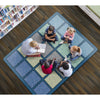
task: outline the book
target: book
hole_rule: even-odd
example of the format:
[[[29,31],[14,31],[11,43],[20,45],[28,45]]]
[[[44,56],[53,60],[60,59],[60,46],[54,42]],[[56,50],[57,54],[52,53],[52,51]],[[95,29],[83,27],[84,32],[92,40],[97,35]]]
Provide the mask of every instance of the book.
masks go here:
[[[38,52],[43,53],[45,53],[46,48],[46,44],[44,44],[38,43],[38,44],[40,48],[39,50],[38,48]]]

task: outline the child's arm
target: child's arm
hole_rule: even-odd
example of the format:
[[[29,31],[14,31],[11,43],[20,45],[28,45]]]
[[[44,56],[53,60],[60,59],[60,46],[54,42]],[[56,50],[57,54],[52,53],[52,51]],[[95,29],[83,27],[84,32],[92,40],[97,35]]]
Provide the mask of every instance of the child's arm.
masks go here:
[[[56,34],[55,34],[51,36],[49,37],[52,38],[56,36]]]
[[[45,34],[45,39],[53,41],[55,41],[55,39],[51,39],[51,38],[46,35],[48,34]]]
[[[70,38],[69,36],[69,40],[73,40],[74,38],[75,33],[73,33],[73,34]]]

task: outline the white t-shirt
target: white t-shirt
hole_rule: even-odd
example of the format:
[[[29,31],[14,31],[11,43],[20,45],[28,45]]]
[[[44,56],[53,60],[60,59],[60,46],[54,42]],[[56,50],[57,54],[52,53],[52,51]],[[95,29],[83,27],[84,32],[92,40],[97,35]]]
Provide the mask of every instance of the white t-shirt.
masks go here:
[[[62,68],[64,67],[60,67],[59,69],[62,73],[63,71],[64,76],[66,77],[70,77],[72,75],[73,71],[72,67],[71,69],[71,65],[72,64],[68,63],[69,67],[70,68],[66,70],[64,69]]]
[[[21,49],[23,54],[26,55],[30,55],[37,52],[37,49],[33,48],[35,47],[32,47],[29,45],[31,41],[34,41],[32,40],[34,39],[30,38],[26,40],[22,43],[22,45]]]

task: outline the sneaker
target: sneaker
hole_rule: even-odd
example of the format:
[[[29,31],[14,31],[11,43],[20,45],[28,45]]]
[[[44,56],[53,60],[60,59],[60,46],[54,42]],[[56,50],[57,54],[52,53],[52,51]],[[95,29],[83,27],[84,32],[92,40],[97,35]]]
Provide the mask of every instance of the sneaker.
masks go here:
[[[65,42],[63,41],[62,41],[58,44],[63,44]]]
[[[66,55],[64,61],[67,61],[67,57]]]

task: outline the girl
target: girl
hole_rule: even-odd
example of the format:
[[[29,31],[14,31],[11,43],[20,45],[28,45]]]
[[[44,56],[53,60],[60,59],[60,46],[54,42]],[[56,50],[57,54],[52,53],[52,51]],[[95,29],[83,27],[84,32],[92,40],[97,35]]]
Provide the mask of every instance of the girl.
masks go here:
[[[66,32],[65,32],[64,36],[61,37],[62,40],[64,40],[59,43],[61,44],[66,43],[71,44],[74,38],[74,37],[76,30],[72,27],[68,27]]]
[[[43,72],[43,73],[47,74],[51,74],[54,67],[56,67],[57,63],[55,60],[57,60],[55,58],[52,60],[48,59],[48,60],[41,59],[40,62],[41,68]]]
[[[81,48],[77,46],[73,46],[71,47],[69,46],[70,51],[71,53],[71,57],[70,55],[71,60],[75,60],[79,58],[81,56],[82,52]]]

